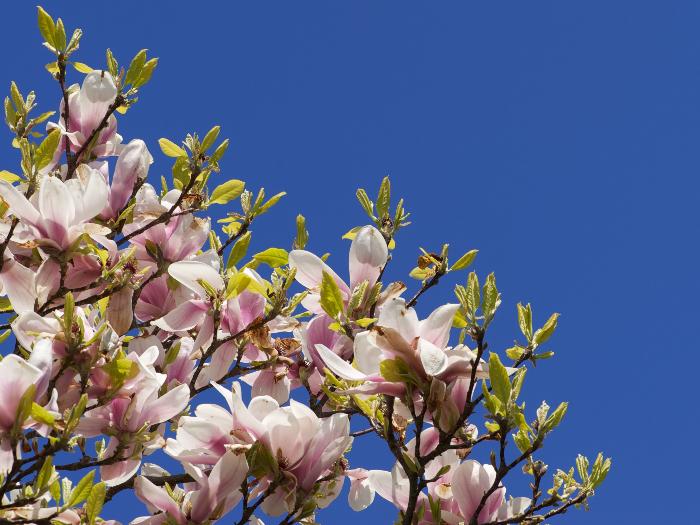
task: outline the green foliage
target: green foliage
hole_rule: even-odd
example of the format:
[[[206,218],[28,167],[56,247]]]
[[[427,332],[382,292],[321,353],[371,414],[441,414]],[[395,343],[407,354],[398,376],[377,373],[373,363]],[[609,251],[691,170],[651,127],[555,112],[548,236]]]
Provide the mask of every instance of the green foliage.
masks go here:
[[[344,304],[341,292],[335,280],[331,275],[324,271],[322,277],[322,281],[320,291],[320,304],[324,311],[333,319],[337,319],[344,310]]]
[[[232,200],[237,198],[242,194],[246,184],[243,181],[232,179],[216,187],[209,198],[209,204],[226,204]]]

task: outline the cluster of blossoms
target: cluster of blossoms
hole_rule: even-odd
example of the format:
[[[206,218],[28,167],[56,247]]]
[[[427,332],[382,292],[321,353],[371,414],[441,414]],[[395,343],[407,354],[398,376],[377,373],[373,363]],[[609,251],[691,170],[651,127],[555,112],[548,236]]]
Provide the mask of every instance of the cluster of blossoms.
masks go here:
[[[486,333],[501,301],[493,274],[481,286],[475,272],[455,288],[457,303],[440,306],[421,321],[414,306],[444,275],[467,268],[477,255],[474,249],[450,264],[447,244],[439,253],[423,252],[410,276],[420,283],[412,297],[402,282],[386,282],[386,271],[394,250],[396,233],[409,222],[401,200],[392,213],[389,180],[383,180],[375,204],[362,189],[356,194],[371,224],[350,230],[348,283],[321,258],[304,249],[309,238],[301,215],[291,251],[274,247],[248,256],[253,222],[284,196],[249,192],[242,181],[230,180],[208,190],[229,142],[218,143],[218,126],[202,137],[188,135],[181,146],[161,138],[160,149],[174,161],[171,184],[163,177],[160,191],[147,181],[153,157],[143,140],[124,141],[117,131],[117,113],[128,110],[158,63],[141,52],[123,69],[108,50],[105,71],[68,60],[78,47],[80,30],[67,41],[64,26],[39,8],[39,24],[46,46],[57,58],[49,67],[63,91],[58,118],[46,126],[47,136],[35,144],[36,126],[53,115],[28,116],[36,104],[33,92],[25,98],[14,84],[5,105],[6,120],[22,157],[20,176],[3,170],[0,182],[0,278],[6,352],[0,363],[0,515],[2,523],[116,523],[100,518],[104,504],[123,491],[133,490],[149,513],[131,523],[209,524],[235,511],[237,523],[260,523],[263,514],[284,523],[315,523],[318,511],[333,502],[347,482],[349,507],[359,512],[372,504],[376,494],[396,506],[401,524],[538,523],[573,506],[585,505],[610,468],[610,460],[578,458],[575,469],[555,472],[550,489],[541,486],[548,467],[534,456],[565,415],[566,403],[551,411],[544,402],[529,423],[519,399],[528,365],[552,356],[540,349],[556,328],[556,314],[534,331],[531,306],[517,305],[522,341],[506,351],[511,366],[505,366],[496,352],[487,353]],[[350,454],[353,441],[373,433],[396,463],[390,471],[361,468]],[[531,491],[521,497],[506,497],[505,476],[520,467],[531,479]],[[223,241],[205,212],[240,198],[240,208],[221,220]],[[81,86],[65,84],[69,64],[86,74]],[[221,403],[200,403],[197,396],[212,389],[221,393]],[[491,461],[482,464],[475,459],[480,447],[492,447]],[[172,474],[159,465],[166,456],[179,467]],[[516,454],[505,454],[508,442],[515,443]],[[75,471],[87,472],[75,484]]]

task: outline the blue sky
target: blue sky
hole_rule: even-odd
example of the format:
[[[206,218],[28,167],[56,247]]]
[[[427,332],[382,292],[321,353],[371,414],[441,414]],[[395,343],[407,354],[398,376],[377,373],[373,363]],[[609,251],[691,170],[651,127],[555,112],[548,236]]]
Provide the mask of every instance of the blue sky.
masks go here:
[[[347,244],[339,236],[365,220],[353,194],[360,185],[375,191],[382,177],[389,174],[396,192],[405,198],[414,223],[401,232],[390,278],[405,279],[420,246],[434,250],[447,241],[455,253],[480,248],[475,268],[483,276],[495,270],[504,303],[490,335],[491,349],[505,349],[517,335],[515,303],[531,301],[539,324],[553,311],[563,313],[551,346],[558,356],[528,373],[526,400],[533,411],[543,398],[551,403],[570,400],[569,415],[547,444],[544,457],[552,466],[570,466],[578,452],[593,455],[600,449],[614,458],[613,470],[588,512],[571,512],[558,522],[573,524],[654,523],[695,512],[695,454],[689,449],[699,427],[694,400],[698,280],[697,208],[700,129],[700,5],[696,2],[599,1],[577,2],[200,2],[44,2],[47,11],[86,31],[79,60],[100,68],[106,46],[124,63],[143,47],[162,60],[136,107],[119,121],[124,139],[145,138],[156,157],[152,175],[169,174],[170,163],[158,151],[156,140],[163,136],[173,139],[220,124],[232,142],[220,177],[239,178],[271,192],[288,191],[288,197],[255,227],[254,246],[288,246],[293,236],[293,219],[299,211],[307,217],[313,251],[332,252],[330,262],[345,271]],[[33,3],[13,2],[3,6],[1,87],[16,79],[24,92],[35,88],[43,111],[58,104],[58,90],[43,67],[51,58],[39,44]],[[358,516],[339,500],[332,513],[321,514],[322,523],[390,523],[393,509],[380,501]],[[377,443],[358,442],[352,457],[355,465],[379,466]],[[429,293],[419,309],[424,314],[440,302],[452,301],[453,278]],[[111,511],[126,521],[144,510],[140,504],[120,498]],[[16,155],[8,145],[0,149],[0,168],[14,169]]]

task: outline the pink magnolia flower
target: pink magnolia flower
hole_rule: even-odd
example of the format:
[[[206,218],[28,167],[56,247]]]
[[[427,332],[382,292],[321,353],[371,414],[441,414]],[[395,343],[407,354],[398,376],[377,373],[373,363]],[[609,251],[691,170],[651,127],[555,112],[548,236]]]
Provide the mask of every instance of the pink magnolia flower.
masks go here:
[[[289,265],[296,270],[296,280],[303,286],[308,288],[310,292],[302,302],[302,306],[315,313],[322,313],[319,293],[323,272],[329,274],[336,282],[345,301],[349,300],[354,287],[366,280],[370,287],[376,283],[388,257],[388,250],[386,242],[380,232],[372,226],[364,226],[356,235],[352,242],[349,254],[350,287],[345,283],[326,263],[313,253],[302,250],[292,250],[289,255]]]
[[[322,374],[326,367],[325,363],[316,349],[316,345],[321,344],[343,359],[350,359],[353,354],[353,341],[346,335],[330,329],[332,319],[324,313],[316,316],[295,331],[295,336],[301,340],[301,348],[310,373],[307,379],[312,392],[317,395],[320,391],[323,380]]]
[[[199,468],[183,462],[184,469],[192,476],[197,488],[186,492],[181,503],[176,502],[163,487],[156,486],[147,477],[141,476],[135,479],[135,494],[154,511],[162,512],[153,518],[136,520],[131,523],[164,523],[168,518],[179,525],[190,523],[206,523],[221,518],[237,505],[242,497],[240,487],[247,474],[248,466],[244,455],[229,451],[224,453],[208,474]]]
[[[483,465],[474,460],[467,460],[456,468],[452,476],[452,492],[461,518],[468,522],[474,515],[482,499],[492,486],[496,478],[496,472],[491,465]],[[505,499],[505,488],[500,484],[493,493],[489,495],[482,509],[477,516],[477,523],[486,523],[495,519]]]
[[[223,293],[225,284],[217,269],[209,264],[200,261],[192,260],[173,263],[168,268],[169,275],[190,291],[191,297],[180,304],[162,317],[151,323],[165,331],[176,333],[184,332],[198,326],[198,333],[194,343],[193,351],[209,345],[214,333],[214,324],[212,312],[216,305],[201,283],[204,282],[219,294]],[[245,290],[239,294],[228,298],[221,307],[220,316],[220,327],[223,336],[236,334],[264,315],[265,299],[261,294]],[[197,387],[219,379],[227,372],[237,350],[233,344],[227,344],[217,349],[211,361],[198,378]],[[250,270],[245,270],[252,279],[260,281],[259,276]]]
[[[171,311],[159,319],[155,320],[152,324],[169,332],[184,332],[199,325],[199,331],[197,349],[212,337],[214,328],[212,315],[206,315],[212,308],[212,302],[205,289],[199,282],[203,281],[219,292],[223,291],[224,281],[217,269],[207,264],[197,261],[182,261],[171,264],[168,269],[168,274],[192,293],[192,298],[184,301]]]
[[[80,89],[71,91],[68,100],[70,119],[67,127],[62,117],[58,124],[51,123],[46,127],[59,129],[63,136],[63,140],[69,140],[74,152],[84,145],[105,116],[110,105],[114,102],[117,95],[117,89],[114,81],[109,72],[96,70],[86,76]],[[92,152],[97,157],[114,155],[122,139],[116,132],[117,126],[116,118],[112,114],[107,121],[107,125],[99,134]],[[65,149],[62,143],[57,150],[56,162],[60,157],[60,152]],[[62,100],[59,114],[63,115],[64,104]]]
[[[154,225],[130,239],[131,244],[136,247],[136,257],[144,267],[155,268],[155,262],[148,252],[147,244],[151,243],[159,249],[164,259],[170,262],[178,262],[194,256],[207,240],[210,228],[209,220],[197,218],[190,214],[183,214],[172,218],[167,222]],[[145,183],[136,194],[134,212],[134,220],[123,227],[123,234],[128,235],[139,230],[170,209],[174,206],[181,194],[180,190],[171,190],[160,200],[155,190],[150,184]]]
[[[354,343],[355,368],[320,343],[316,345],[316,349],[327,366],[335,373],[342,378],[355,381],[365,381],[375,384],[366,386],[365,393],[392,393],[386,389],[392,389],[380,375],[380,361],[399,357],[421,377],[440,376],[448,367],[448,354],[445,349],[449,339],[449,334],[458,305],[454,304],[443,305],[432,312],[426,320],[419,321],[414,308],[406,308],[404,299],[397,298],[389,301],[381,310],[375,330],[357,334]]]
[[[46,390],[50,372],[48,368],[42,369],[35,365],[40,364],[46,367],[50,366],[49,347],[37,348],[33,363],[13,354],[7,355],[0,362],[0,422],[0,474],[8,472],[13,465],[13,453],[9,434],[15,425],[17,420],[19,404],[22,397],[32,385],[36,385],[36,392],[32,401],[39,399]],[[31,426],[31,422],[24,422],[24,426]]]
[[[167,440],[166,452],[180,460],[200,464],[211,464],[228,448],[239,446],[249,446],[258,441],[265,445],[277,461],[281,470],[301,489],[307,491],[337,462],[354,440],[349,434],[349,420],[346,414],[336,414],[327,418],[320,419],[307,407],[291,399],[289,406],[281,406],[270,396],[255,396],[247,407],[243,404],[239,384],[235,382],[232,393],[214,384],[226,399],[229,406],[229,412],[216,405],[201,405],[197,407],[196,418],[182,418],[176,438]],[[278,515],[287,510],[287,498],[282,495],[267,500],[264,508],[267,513]],[[288,489],[281,492],[289,494]]]
[[[100,471],[102,480],[109,486],[118,484],[132,476],[140,464],[140,457],[134,458],[135,444],[130,442],[134,435],[145,428],[165,422],[182,412],[189,402],[189,388],[186,384],[177,386],[161,396],[157,395],[166,378],[165,374],[156,374],[139,356],[135,359],[139,365],[141,377],[134,384],[133,392],[127,397],[117,397],[107,404],[93,409],[85,413],[75,432],[85,437],[92,437],[105,433],[112,435],[103,456],[110,457],[119,452],[121,457],[128,458],[109,465],[102,466]]]
[[[153,159],[144,142],[139,139],[134,139],[122,149],[115,164],[114,173],[109,191],[109,196],[107,205],[100,215],[104,218],[115,219],[131,198],[136,182],[145,179]]]
[[[41,180],[39,190],[29,200],[15,187],[5,181],[0,181],[0,196],[9,204],[9,211],[21,220],[15,234],[18,242],[36,241],[39,245],[64,251],[83,234],[105,235],[109,230],[90,221],[101,212],[107,203],[108,187],[101,174],[86,165],[80,165],[74,178],[64,182],[59,177],[45,176]]]

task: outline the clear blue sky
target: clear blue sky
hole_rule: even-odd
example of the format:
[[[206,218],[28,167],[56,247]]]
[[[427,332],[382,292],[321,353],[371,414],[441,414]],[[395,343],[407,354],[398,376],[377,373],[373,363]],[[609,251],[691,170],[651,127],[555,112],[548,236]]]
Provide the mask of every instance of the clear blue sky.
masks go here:
[[[480,248],[476,266],[481,275],[495,271],[504,300],[490,338],[492,350],[505,348],[517,335],[515,303],[531,301],[540,324],[553,311],[561,312],[560,328],[551,343],[558,356],[527,375],[527,399],[532,410],[542,399],[570,401],[569,416],[547,444],[545,458],[552,465],[568,466],[578,452],[594,455],[599,449],[614,457],[614,469],[588,513],[571,512],[558,522],[573,524],[660,523],[695,515],[697,455],[692,448],[699,432],[694,369],[697,358],[698,276],[697,202],[700,155],[700,4],[692,1],[482,2],[199,2],[43,2],[51,14],[85,30],[80,60],[99,68],[107,46],[124,62],[144,46],[162,61],[136,107],[119,122],[124,139],[143,137],[156,155],[153,175],[169,173],[169,162],[159,154],[156,139],[165,136],[176,140],[192,129],[202,132],[218,122],[232,142],[222,176],[240,178],[273,192],[287,190],[289,197],[255,227],[256,246],[290,244],[296,212],[307,215],[313,251],[332,251],[331,262],[345,272],[347,243],[339,235],[364,220],[353,193],[361,185],[375,190],[386,173],[413,213],[414,224],[400,234],[392,278],[406,278],[420,245],[433,250],[448,241],[456,253]],[[42,111],[58,103],[58,90],[42,67],[51,57],[39,44],[33,2],[12,2],[2,6],[0,87],[16,79],[23,91],[36,88]],[[391,507],[378,501],[372,509],[356,516],[342,501],[320,519],[324,523],[390,523]],[[371,445],[357,443],[354,465],[380,466]],[[451,283],[430,292],[421,310],[452,299]],[[120,498],[113,515],[127,521],[144,508]],[[0,149],[0,168],[14,169],[15,154],[8,145]]]

